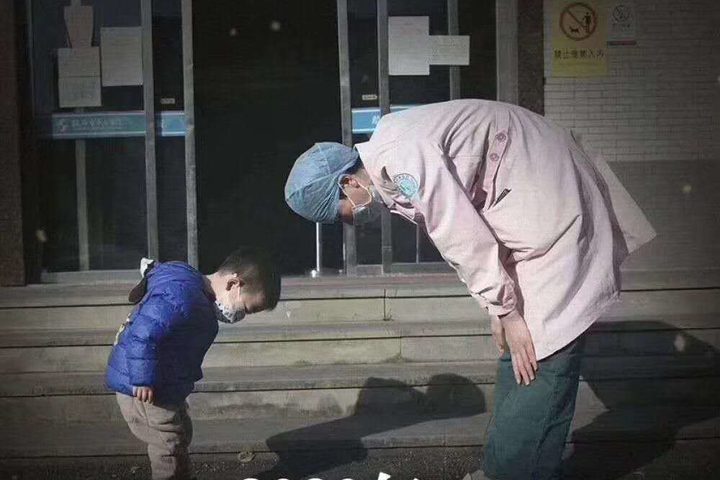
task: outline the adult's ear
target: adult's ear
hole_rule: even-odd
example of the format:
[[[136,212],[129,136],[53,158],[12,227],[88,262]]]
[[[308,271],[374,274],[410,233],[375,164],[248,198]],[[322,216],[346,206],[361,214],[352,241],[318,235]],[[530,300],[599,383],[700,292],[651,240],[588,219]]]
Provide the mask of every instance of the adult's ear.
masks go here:
[[[351,187],[356,188],[360,185],[359,184],[356,178],[352,174],[348,174],[348,175],[343,176],[340,181],[340,185],[344,187]]]

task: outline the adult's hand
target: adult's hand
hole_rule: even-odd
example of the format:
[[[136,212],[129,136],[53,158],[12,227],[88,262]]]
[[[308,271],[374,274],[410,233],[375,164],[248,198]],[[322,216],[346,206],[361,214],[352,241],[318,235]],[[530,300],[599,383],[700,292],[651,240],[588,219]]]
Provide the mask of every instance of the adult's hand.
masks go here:
[[[133,386],[133,395],[141,401],[147,403],[151,403],[152,405],[154,399],[154,395],[153,388],[148,386]]]
[[[515,309],[513,311],[499,318],[499,322],[502,326],[505,342],[510,351],[515,378],[518,385],[522,382],[529,386],[531,381],[535,379],[535,373],[538,368],[534,347],[530,332],[524,319]],[[495,338],[495,333],[493,329],[493,335]]]
[[[502,323],[498,316],[492,315],[491,318],[491,330],[494,342],[496,347],[501,356],[505,353],[506,346],[506,342],[505,335]]]

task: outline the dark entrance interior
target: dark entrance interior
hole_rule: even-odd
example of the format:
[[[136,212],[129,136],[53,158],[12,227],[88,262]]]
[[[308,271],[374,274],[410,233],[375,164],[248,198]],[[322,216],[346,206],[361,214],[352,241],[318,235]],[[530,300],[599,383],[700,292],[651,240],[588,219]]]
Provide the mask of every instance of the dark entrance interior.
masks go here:
[[[304,274],[314,267],[315,226],[294,214],[284,203],[282,187],[296,157],[317,141],[341,141],[341,133],[336,0],[309,0],[297,3],[278,0],[219,1],[194,3],[195,108],[196,114],[200,266],[203,271],[211,271],[238,244],[258,244],[274,250],[285,274]],[[495,53],[495,2],[491,0],[460,0],[459,4],[460,34],[471,36],[471,66],[461,68],[462,98],[496,98]],[[377,91],[376,7],[372,0],[348,0],[348,12],[353,108],[378,106],[371,96]],[[390,95],[392,104],[419,104],[449,99],[448,67],[433,68],[429,77],[391,77]],[[443,0],[397,0],[388,2],[389,15],[429,15],[431,35],[447,35],[447,2]],[[324,232],[324,267],[342,269],[342,229],[338,226],[325,226]],[[358,252],[362,263],[378,263],[380,228],[368,228],[358,233]],[[414,256],[414,227],[403,223],[393,235],[399,262]],[[355,142],[366,141],[367,135],[355,135]]]
[[[314,259],[314,225],[296,216],[284,203],[283,190],[286,176],[296,157],[316,141],[340,141],[340,114],[335,0],[311,0],[300,2],[276,0],[257,0],[247,1],[221,0],[212,2],[194,2],[194,37],[200,255],[201,269],[208,272],[218,265],[227,253],[239,244],[255,244],[267,247],[276,253],[286,274],[300,274],[312,267]],[[341,240],[328,240],[328,257],[340,259]]]

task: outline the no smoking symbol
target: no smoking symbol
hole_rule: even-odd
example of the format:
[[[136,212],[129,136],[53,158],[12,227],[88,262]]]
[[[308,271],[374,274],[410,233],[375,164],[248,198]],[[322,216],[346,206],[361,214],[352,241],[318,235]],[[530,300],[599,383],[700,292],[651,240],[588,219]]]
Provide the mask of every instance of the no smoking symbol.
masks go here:
[[[567,6],[560,15],[560,26],[563,33],[569,38],[576,41],[584,40],[592,36],[596,29],[597,25],[597,16],[594,10],[588,5],[584,3],[574,3]]]

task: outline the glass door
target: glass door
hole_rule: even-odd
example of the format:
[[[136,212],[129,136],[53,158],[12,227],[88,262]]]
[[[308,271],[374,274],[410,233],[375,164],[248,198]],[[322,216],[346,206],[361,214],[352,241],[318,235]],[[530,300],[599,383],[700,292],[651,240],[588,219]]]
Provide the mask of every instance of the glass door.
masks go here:
[[[461,98],[496,98],[495,49],[495,2],[458,0],[378,0],[371,2],[360,0],[338,0],[338,37],[340,58],[341,95],[344,144],[351,145],[369,140],[379,119],[386,114],[419,105]],[[344,260],[347,275],[378,275],[451,271],[421,229],[399,217],[388,213],[372,224],[356,227],[346,226],[344,233]],[[428,53],[445,39],[467,42],[469,52],[466,59],[445,60],[440,56],[425,56],[425,65],[400,65],[398,55],[409,61],[417,60],[417,54],[402,36],[418,35],[428,46]]]
[[[197,261],[197,238],[194,220],[195,199],[192,82],[192,60],[191,0],[67,0],[27,0],[28,34],[33,106],[40,157],[40,215],[37,238],[41,251],[42,281],[51,282],[135,279],[140,257]]]

